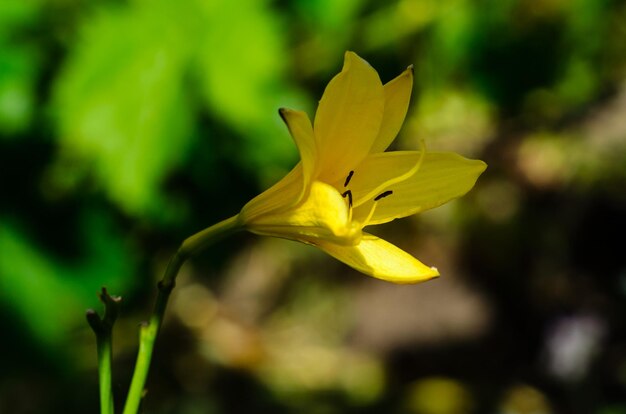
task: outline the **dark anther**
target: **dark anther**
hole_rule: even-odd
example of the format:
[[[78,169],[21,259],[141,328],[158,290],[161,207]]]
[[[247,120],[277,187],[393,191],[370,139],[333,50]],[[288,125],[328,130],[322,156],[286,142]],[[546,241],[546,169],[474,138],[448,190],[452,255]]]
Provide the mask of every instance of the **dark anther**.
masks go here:
[[[342,195],[343,199],[344,198],[348,197],[349,206],[352,207],[352,194],[350,190],[346,190]]]
[[[380,194],[374,198],[374,201],[377,201],[390,195],[393,194],[393,191],[389,190]]]
[[[345,181],[344,186],[345,187],[347,187],[354,173],[354,171],[350,171]]]

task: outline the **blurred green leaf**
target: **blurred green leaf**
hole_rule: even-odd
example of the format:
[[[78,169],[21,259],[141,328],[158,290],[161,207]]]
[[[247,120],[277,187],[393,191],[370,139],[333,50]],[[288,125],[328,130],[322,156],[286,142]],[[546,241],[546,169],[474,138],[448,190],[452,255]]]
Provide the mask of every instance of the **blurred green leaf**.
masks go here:
[[[363,40],[366,48],[371,49],[377,49],[387,47],[392,47],[409,36],[414,35],[422,30],[434,20],[440,2],[433,0],[406,0],[398,3],[392,3],[389,7],[383,8],[368,16],[364,26],[364,33]]]
[[[111,292],[127,292],[129,287],[133,285],[133,265],[126,245],[111,229],[109,221],[103,216],[92,214],[85,217],[84,254],[82,259],[73,263],[67,263],[49,256],[40,247],[35,247],[29,237],[9,222],[0,222],[0,300],[11,307],[20,318],[20,322],[43,344],[57,346],[68,340],[67,334],[79,324],[84,323],[84,313],[86,309],[97,305],[96,293],[105,284]]]
[[[263,175],[270,163],[285,166],[294,161],[296,152],[277,113],[278,108],[285,106],[302,107],[303,99],[285,85],[287,64],[284,37],[281,33],[282,24],[269,7],[267,1],[247,0],[235,3],[223,0],[216,0],[207,2],[197,2],[200,28],[196,44],[196,68],[204,96],[213,114],[219,117],[244,138],[241,146],[232,146],[234,161],[251,173]]]
[[[278,22],[264,2],[248,1],[243,4],[218,0],[207,2],[185,0],[177,3],[162,0],[148,3],[139,1],[127,6],[101,10],[81,32],[81,37],[57,81],[54,102],[62,151],[56,174],[58,184],[77,182],[67,177],[91,172],[113,201],[130,214],[163,217],[177,213],[168,208],[160,188],[164,179],[187,155],[194,134],[197,109],[193,83],[200,82],[202,94],[213,114],[236,132],[243,142],[232,142],[230,157],[250,172],[263,172],[268,164],[275,163],[285,166],[294,159],[295,151],[275,110],[301,100],[283,84],[286,64]],[[218,139],[205,130],[203,139]],[[254,44],[248,40],[251,34],[256,38]]]
[[[600,74],[597,70],[597,65],[600,50],[606,37],[604,34],[607,27],[604,22],[608,20],[607,11],[608,13],[607,2],[603,0],[576,0],[567,2],[563,12],[565,20],[565,48],[567,55],[565,56],[563,73],[555,85],[555,90],[561,100],[564,109],[570,110],[586,103],[598,92],[600,85]]]
[[[35,25],[40,11],[40,1],[5,1],[0,3],[0,137],[7,137],[24,130],[30,124],[35,104],[35,84],[39,68],[39,61],[35,46],[24,40],[20,39],[19,32],[24,29]]]
[[[37,71],[37,57],[33,50],[25,48],[14,48],[10,45],[5,46],[0,43],[0,131],[8,136],[21,131],[25,129],[31,120],[35,103],[35,83]]]
[[[40,11],[42,1],[36,0],[21,1],[9,0],[0,3],[0,38],[6,38],[15,30],[34,23]]]
[[[164,214],[164,202],[159,189],[162,180],[167,173],[184,158],[190,140],[192,127],[192,108],[184,93],[185,65],[189,50],[180,19],[174,18],[177,9],[161,2],[157,8],[138,4],[133,8],[103,10],[82,31],[80,40],[57,80],[54,102],[56,109],[63,166],[57,173],[61,175],[78,173],[74,162],[87,165],[113,201],[128,213],[138,215],[147,213]]]

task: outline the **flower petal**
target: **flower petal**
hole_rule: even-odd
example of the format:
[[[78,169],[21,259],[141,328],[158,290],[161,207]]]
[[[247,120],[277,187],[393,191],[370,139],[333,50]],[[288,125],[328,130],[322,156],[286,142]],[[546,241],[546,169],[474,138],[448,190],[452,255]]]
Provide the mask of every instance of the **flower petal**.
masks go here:
[[[384,94],[385,98],[384,111],[382,121],[378,135],[371,148],[370,153],[382,152],[386,150],[396,137],[406,117],[413,85],[413,67],[409,66],[404,72],[394,79],[384,85]]]
[[[343,70],[332,79],[326,88],[318,107],[314,123],[314,131],[317,143],[320,180],[327,182],[332,182],[347,175],[369,152],[377,136],[383,116],[384,104],[384,90],[377,73],[370,65],[353,52],[346,52]]]
[[[317,154],[316,144],[312,126],[308,116],[305,112],[284,108],[280,108],[279,112],[298,148],[301,158],[303,178],[303,185],[306,190],[314,176],[314,171]]]
[[[240,217],[243,222],[250,222],[256,220],[259,216],[279,212],[293,207],[302,198],[303,186],[303,182],[302,163],[298,163],[287,175],[271,187],[248,202],[242,209],[240,213]]]
[[[428,280],[439,275],[438,270],[425,265],[406,252],[386,241],[370,234],[363,233],[360,243],[354,246],[342,246],[326,242],[321,242],[317,244],[319,248],[351,267],[365,274],[384,280],[396,283],[416,283]]]
[[[358,207],[366,202],[371,200],[394,184],[405,180],[416,173],[421,165],[419,165],[421,152],[411,151],[394,151],[379,153],[369,155],[354,171],[346,188],[349,188],[352,194],[353,206]],[[335,188],[340,188],[347,181],[338,181],[334,183]]]
[[[361,227],[350,222],[347,202],[333,186],[317,181],[313,181],[308,196],[301,204],[286,210],[276,210],[263,215],[250,218],[242,217],[242,222],[249,231],[257,234],[315,243],[319,240],[327,240],[337,244],[352,245],[359,241],[361,234]],[[276,199],[280,198],[280,192],[275,192]]]
[[[384,190],[393,193],[377,202],[373,215],[367,224],[379,224],[410,215],[436,207],[463,195],[471,189],[480,175],[486,169],[486,165],[483,161],[466,159],[455,153],[437,152],[431,152],[426,154],[418,171],[408,179],[390,186]],[[361,179],[370,185],[380,182],[381,176],[403,166],[413,165],[419,161],[420,152],[407,152],[389,153],[389,156],[372,159],[377,163],[375,172],[371,168],[359,168],[354,175],[354,184],[357,184],[357,173],[360,172]],[[354,220],[364,221],[372,210],[374,201],[371,200],[354,209]]]

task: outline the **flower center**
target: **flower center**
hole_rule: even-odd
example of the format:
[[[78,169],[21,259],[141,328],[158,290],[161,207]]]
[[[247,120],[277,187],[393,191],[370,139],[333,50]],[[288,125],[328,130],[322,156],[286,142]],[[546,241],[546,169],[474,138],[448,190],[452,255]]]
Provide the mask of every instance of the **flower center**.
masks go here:
[[[377,204],[380,200],[393,194],[393,190],[387,190],[374,197],[372,206],[368,214],[366,219],[361,224],[361,228],[365,227],[368,224],[372,217],[376,208]],[[348,204],[348,222],[352,222],[353,208],[353,195],[351,190],[347,189],[341,194],[343,198],[347,198]],[[344,188],[347,188],[354,174],[354,170],[350,170],[345,180],[344,184]]]

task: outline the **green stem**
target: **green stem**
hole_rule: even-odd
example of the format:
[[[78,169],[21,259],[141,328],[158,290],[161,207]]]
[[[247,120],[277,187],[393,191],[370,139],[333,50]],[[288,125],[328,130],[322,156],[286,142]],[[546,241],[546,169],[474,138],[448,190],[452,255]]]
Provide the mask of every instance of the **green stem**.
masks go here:
[[[104,286],[98,296],[100,300],[105,306],[104,316],[101,319],[95,311],[91,309],[87,311],[86,316],[88,322],[96,336],[100,392],[100,396],[101,414],[114,414],[114,404],[112,390],[112,334],[113,326],[118,314],[118,307],[122,297],[111,296]]]
[[[144,392],[144,388],[150,365],[155,341],[159,332],[169,297],[175,285],[176,278],[179,271],[186,259],[208,246],[220,238],[241,229],[237,215],[216,224],[186,239],[171,259],[162,280],[158,284],[158,293],[153,312],[149,321],[140,327],[140,340],[137,360],[123,414],[137,414]]]
[[[114,414],[112,387],[112,372],[111,368],[112,352],[112,337],[110,329],[104,329],[101,334],[96,335],[99,372],[100,393],[101,413],[104,414]]]

